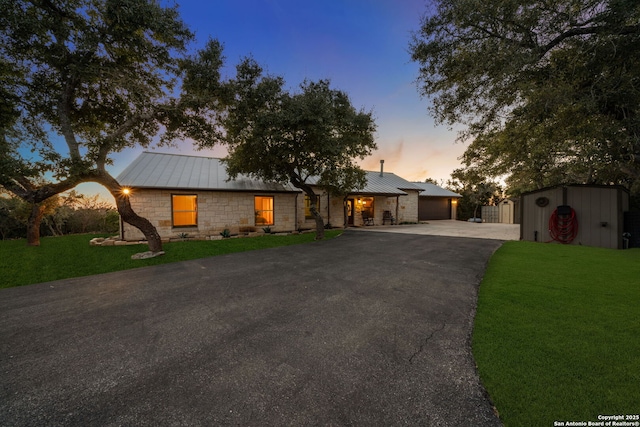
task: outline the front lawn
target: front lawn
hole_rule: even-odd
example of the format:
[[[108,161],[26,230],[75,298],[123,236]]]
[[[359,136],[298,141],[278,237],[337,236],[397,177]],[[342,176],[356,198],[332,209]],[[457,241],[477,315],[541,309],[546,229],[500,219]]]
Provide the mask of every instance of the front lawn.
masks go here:
[[[270,235],[248,238],[226,239],[222,240],[173,242],[164,245],[165,255],[145,260],[131,260],[131,255],[149,250],[146,245],[97,247],[88,245],[90,240],[98,235],[76,235],[41,238],[41,247],[28,247],[24,240],[0,241],[0,289],[67,278],[84,276],[146,266],[201,258],[237,252],[304,243],[313,242],[316,233],[306,233],[286,236]],[[341,234],[340,230],[329,230],[324,233],[327,239]]]
[[[478,306],[473,336],[473,351],[481,379],[506,427],[539,426],[553,426],[555,422],[596,422],[599,415],[636,415],[640,413],[640,250],[612,250],[588,247],[524,242],[506,242],[492,257],[480,288]]]

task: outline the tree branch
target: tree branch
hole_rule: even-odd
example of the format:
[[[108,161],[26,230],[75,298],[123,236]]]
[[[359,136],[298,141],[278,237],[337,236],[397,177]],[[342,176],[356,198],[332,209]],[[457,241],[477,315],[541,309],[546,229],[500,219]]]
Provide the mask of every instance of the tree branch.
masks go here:
[[[145,113],[133,116],[127,120],[117,129],[105,137],[100,145],[96,161],[97,167],[100,171],[105,169],[106,159],[108,155],[112,150],[114,141],[124,136],[136,126],[139,122],[154,118],[159,112],[151,110]]]
[[[614,31],[610,28],[606,26],[582,27],[576,28],[572,28],[565,32],[559,35],[548,43],[540,48],[540,52],[539,57],[542,58],[552,49],[567,39],[577,36],[583,35],[611,33],[611,34],[624,35],[640,34],[640,24],[636,25],[633,25],[621,27],[620,29]]]
[[[78,142],[77,141],[71,123],[70,113],[71,109],[74,88],[70,78],[64,83],[64,86],[58,104],[58,117],[60,121],[61,131],[69,149],[70,155],[73,161],[80,161],[81,159]]]

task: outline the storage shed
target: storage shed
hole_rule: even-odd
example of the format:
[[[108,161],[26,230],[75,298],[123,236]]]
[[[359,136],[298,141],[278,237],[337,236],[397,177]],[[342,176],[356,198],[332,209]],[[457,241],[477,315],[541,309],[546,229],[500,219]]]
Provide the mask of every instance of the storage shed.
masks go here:
[[[499,201],[495,206],[482,206],[481,211],[481,217],[483,222],[492,223],[518,224],[520,220],[520,216],[519,212],[520,206],[520,202],[521,201],[507,198]]]
[[[623,249],[624,214],[629,208],[629,194],[627,190],[618,186],[574,185],[567,185],[546,188],[522,194],[521,201],[521,239],[529,241],[554,242],[619,249]]]

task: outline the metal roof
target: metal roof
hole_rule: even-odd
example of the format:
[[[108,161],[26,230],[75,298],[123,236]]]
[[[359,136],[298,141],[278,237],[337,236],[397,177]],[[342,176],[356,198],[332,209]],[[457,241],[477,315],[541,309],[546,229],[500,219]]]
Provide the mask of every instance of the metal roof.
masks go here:
[[[153,188],[197,190],[240,191],[282,192],[301,192],[291,184],[282,185],[255,180],[241,174],[235,179],[230,181],[224,164],[221,159],[197,156],[143,152],[126,168],[116,178],[121,185],[137,188]],[[404,190],[410,190],[421,191],[420,187],[390,172],[378,172],[366,171],[367,185],[362,189],[351,194],[395,196],[408,195]],[[309,183],[316,184],[313,176]]]
[[[408,181],[392,173],[388,172],[381,173],[372,171],[366,171],[366,175],[367,185],[362,189],[354,192],[351,194],[372,194],[393,196],[396,195],[408,195],[404,190],[414,190],[419,191],[420,189]]]
[[[435,197],[439,197],[458,198],[462,197],[461,195],[451,191],[445,189],[437,185],[431,183],[421,182],[414,182],[413,184],[419,187],[422,191],[419,196]]]
[[[406,195],[408,194],[401,189],[415,190],[417,191],[421,190],[409,182],[392,173],[385,172],[382,177],[379,172],[365,171],[366,177],[365,176],[366,182],[365,187],[359,190],[354,190],[349,194],[358,195],[371,195],[394,196]],[[310,176],[307,181],[312,185],[317,185],[320,177],[314,176]]]
[[[139,188],[167,188],[174,189],[236,191],[296,192],[300,191],[292,186],[265,182],[254,180],[242,175],[230,181],[225,166],[220,159],[196,156],[143,152],[116,178],[121,185]]]

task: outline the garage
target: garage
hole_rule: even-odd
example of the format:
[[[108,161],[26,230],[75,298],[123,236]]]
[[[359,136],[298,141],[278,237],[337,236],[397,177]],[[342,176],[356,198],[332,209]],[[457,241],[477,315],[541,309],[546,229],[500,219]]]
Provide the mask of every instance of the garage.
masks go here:
[[[457,219],[456,212],[458,199],[463,196],[445,189],[433,183],[419,182],[414,182],[414,184],[422,189],[419,195],[418,206],[418,217],[419,221],[436,220]]]

